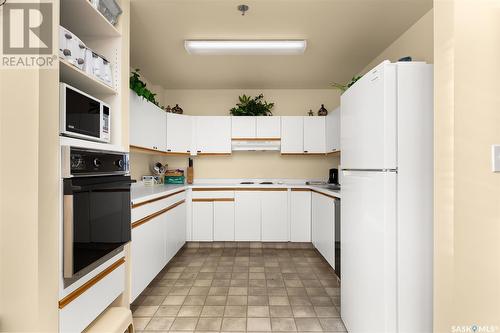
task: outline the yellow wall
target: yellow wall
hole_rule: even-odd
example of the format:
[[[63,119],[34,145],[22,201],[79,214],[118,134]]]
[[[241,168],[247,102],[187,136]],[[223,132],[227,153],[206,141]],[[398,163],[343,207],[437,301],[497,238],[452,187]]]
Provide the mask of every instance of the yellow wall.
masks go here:
[[[435,332],[451,332],[454,326],[483,325],[496,327],[495,332],[500,331],[500,173],[491,172],[491,144],[500,144],[500,107],[498,74],[500,70],[500,1],[480,0],[436,0],[434,5],[435,17],[435,178]]]
[[[371,69],[384,60],[396,61],[401,58],[407,56],[411,56],[414,61],[425,61],[428,63],[433,63],[434,58],[433,49],[433,10],[430,10],[402,35],[389,46],[378,56],[369,63],[361,72],[363,74]]]

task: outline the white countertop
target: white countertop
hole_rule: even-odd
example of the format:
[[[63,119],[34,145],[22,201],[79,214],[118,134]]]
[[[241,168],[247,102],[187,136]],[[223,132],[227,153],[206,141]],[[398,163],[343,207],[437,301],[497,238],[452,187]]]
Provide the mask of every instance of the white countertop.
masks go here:
[[[246,184],[221,182],[213,183],[196,183],[191,185],[187,184],[167,184],[150,186],[146,186],[141,182],[132,184],[131,193],[131,199],[134,204],[153,199],[160,196],[184,189],[199,188],[207,187],[212,188],[288,188],[305,188],[336,197],[337,198],[341,198],[341,192],[337,190],[333,190],[326,188],[326,185],[305,185],[305,183],[287,183],[264,185],[266,184]]]

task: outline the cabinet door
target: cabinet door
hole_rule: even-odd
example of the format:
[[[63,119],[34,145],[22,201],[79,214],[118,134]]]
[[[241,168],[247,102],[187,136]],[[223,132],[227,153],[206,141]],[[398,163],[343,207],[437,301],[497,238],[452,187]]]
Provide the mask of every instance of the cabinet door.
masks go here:
[[[238,116],[231,117],[232,134],[232,138],[240,139],[243,138],[256,138],[256,117]]]
[[[261,192],[262,236],[262,241],[289,241],[288,230],[288,195],[287,191],[267,191],[265,192]]]
[[[184,203],[178,206],[177,206],[166,213],[167,219],[165,231],[166,231],[166,242],[165,246],[166,252],[166,263],[168,263],[184,244],[186,240],[186,206]]]
[[[315,247],[322,255],[333,268],[334,266],[334,252],[335,212],[334,201],[335,200],[321,194],[316,193],[312,193],[312,220],[313,244]]]
[[[308,190],[304,191],[295,191],[291,190],[290,209],[290,241],[295,242],[311,242],[311,191]]]
[[[332,152],[336,151],[340,149],[340,107],[339,107],[329,113],[326,117],[326,152]]]
[[[196,119],[196,141],[197,153],[231,153],[231,117],[225,116],[198,116]]]
[[[259,117],[256,117],[256,138],[274,138],[279,139],[281,136],[281,117],[277,116],[263,116]]]
[[[237,191],[235,194],[235,241],[261,241],[261,205],[260,192],[256,191]]]
[[[132,302],[142,292],[165,265],[165,233],[166,215],[162,214],[133,229],[132,230],[131,255],[131,298]]]
[[[314,116],[308,117],[303,117],[304,121],[304,152],[309,153],[326,153],[326,117]]]
[[[214,227],[214,241],[234,241],[235,223],[235,208],[234,201],[213,201]]]
[[[304,124],[303,117],[299,116],[281,116],[281,153],[303,153],[304,149]]]
[[[192,225],[193,241],[213,241],[213,203],[204,201],[194,201],[192,204]]]
[[[136,95],[135,92],[131,91],[130,96],[130,145],[162,151],[166,151],[166,113],[155,105]]]
[[[167,152],[187,153],[191,152],[192,146],[192,117],[187,115],[181,115],[177,114],[167,113],[167,128],[166,132],[167,138]]]

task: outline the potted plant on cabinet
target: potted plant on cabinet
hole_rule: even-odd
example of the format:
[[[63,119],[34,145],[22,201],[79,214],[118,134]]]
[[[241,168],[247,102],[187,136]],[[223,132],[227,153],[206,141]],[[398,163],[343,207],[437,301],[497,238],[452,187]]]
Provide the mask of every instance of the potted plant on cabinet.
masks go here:
[[[272,116],[272,108],[274,107],[274,103],[269,103],[264,100],[263,93],[255,97],[251,97],[245,95],[239,96],[239,103],[236,104],[236,107],[233,107],[230,111],[231,116]]]

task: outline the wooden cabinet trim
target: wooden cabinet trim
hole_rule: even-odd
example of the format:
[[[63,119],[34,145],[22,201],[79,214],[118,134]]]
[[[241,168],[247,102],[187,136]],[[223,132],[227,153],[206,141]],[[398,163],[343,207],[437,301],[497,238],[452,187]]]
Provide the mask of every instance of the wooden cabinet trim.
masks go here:
[[[278,188],[258,187],[260,188],[254,187],[228,187],[226,188],[193,188],[192,191],[288,191],[288,188]]]
[[[130,145],[130,150],[133,151],[142,152],[153,153],[161,155],[170,156],[188,156],[191,154],[188,152],[167,152],[159,150],[144,147],[132,145]]]
[[[313,189],[311,189],[312,192],[317,193],[330,198],[335,199],[341,199],[335,196],[324,193]]]
[[[166,195],[162,196],[152,199],[132,205],[132,209],[148,204],[164,199],[181,193],[185,192],[185,189]]]
[[[291,191],[296,192],[308,192],[312,191],[311,189],[307,188],[291,188]]]
[[[231,156],[231,153],[208,153],[198,152],[197,155],[200,156]]]
[[[325,156],[328,154],[324,153],[308,153],[304,152],[302,153],[281,153],[281,155],[288,156],[292,156],[296,155],[301,156]]]
[[[67,305],[84,293],[85,291],[89,289],[125,262],[125,258],[123,257],[114,263],[101,272],[71,293],[58,302],[59,309],[63,309]]]
[[[233,198],[196,198],[192,199],[192,202],[233,202],[236,200]]]
[[[207,191],[234,191],[234,188],[192,188],[192,191],[198,192]]]
[[[174,204],[173,204],[166,208],[149,215],[133,223],[132,224],[132,229],[133,229],[140,226],[140,225],[144,224],[158,216],[159,216],[180,205],[184,203],[185,201],[186,200],[182,200],[178,202]]]

